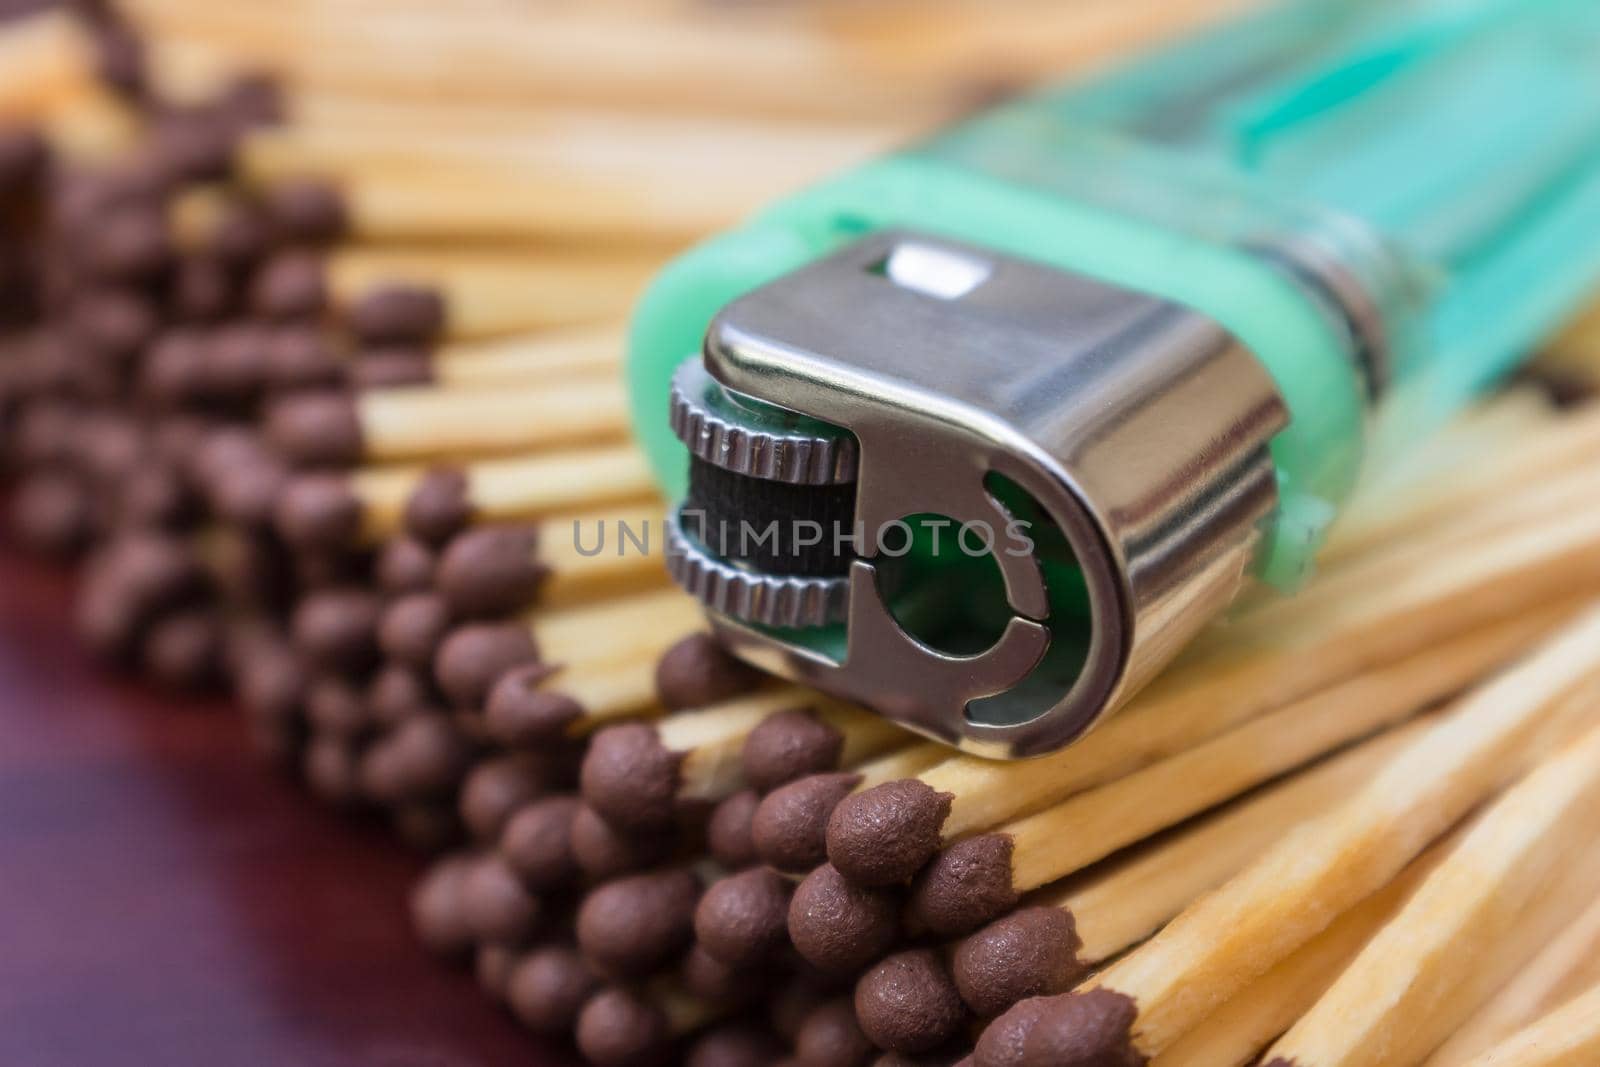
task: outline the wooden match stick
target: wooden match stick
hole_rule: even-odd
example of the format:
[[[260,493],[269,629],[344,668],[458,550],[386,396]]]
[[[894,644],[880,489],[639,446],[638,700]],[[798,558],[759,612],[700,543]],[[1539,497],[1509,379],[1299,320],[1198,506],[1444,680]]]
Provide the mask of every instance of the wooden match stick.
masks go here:
[[[1106,1056],[1152,1056],[1160,1053],[1214,1008],[1325,928],[1336,916],[1386,883],[1432,839],[1506,781],[1564,696],[1600,669],[1600,611],[1590,610],[1529,656],[1470,693],[1396,757],[1358,793],[1324,817],[1297,830],[1237,876],[1184,911],[1152,939],[1069,995],[1020,1005],[987,1032],[977,1060],[980,1067],[1032,1062],[1028,1047],[1098,1017],[1104,1021],[1080,1055],[1053,1061],[1064,1067]]]
[[[1527,529],[1509,531],[1421,562],[1405,574],[1384,574],[1386,582],[1362,598],[1327,605],[1320,614],[1296,615],[1293,627],[1279,620],[1280,606],[1271,604],[1225,630],[1236,646],[1216,638],[1146,688],[1125,708],[1067,750],[1024,763],[999,764],[957,756],[905,782],[892,782],[850,797],[833,812],[828,829],[829,858],[845,877],[865,886],[907,881],[942,845],[1115,778],[1359,672],[1394,661],[1448,637],[1581,588],[1600,568],[1600,514],[1586,510]]]
[[[81,22],[62,10],[47,10],[7,23],[0,37],[0,119],[9,122],[30,122],[59,108],[65,102],[95,91],[93,47]]]
[[[500,454],[528,454],[561,446],[598,445],[627,439],[629,414],[623,388],[613,380],[506,383],[495,389],[465,390],[430,385],[375,389],[353,394],[342,390],[289,396],[275,403],[266,414],[265,432],[272,445],[292,462],[306,466],[352,466],[463,459]]]
[[[1394,880],[1337,918],[1331,925],[1224,1004],[1150,1063],[1154,1067],[1241,1067],[1255,1061],[1270,1042],[1289,1028],[1324,992],[1373,937],[1398,912],[1462,834],[1459,826],[1436,842],[1403,869]]]
[[[931,931],[946,936],[965,934],[1014,906],[1023,893],[1063,878],[1095,861],[1376,730],[1383,729],[1456,692],[1523,652],[1574,613],[1570,607],[1520,616],[1331,687],[1112,782],[1078,794],[1059,805],[948,847],[917,877],[911,910]]]
[[[522,611],[536,601],[545,608],[568,606],[646,589],[664,583],[667,576],[658,551],[665,505],[643,504],[546,518],[535,524],[509,524],[474,527],[452,539],[441,553],[431,583],[456,619],[486,617]]]
[[[1600,986],[1595,986],[1513,1035],[1472,1061],[1469,1067],[1577,1067],[1600,1060]]]
[[[508,622],[468,623],[447,633],[434,656],[434,677],[457,708],[481,710],[491,689],[506,671],[527,664],[537,664],[546,675],[567,665],[575,667],[653,663],[687,634],[704,629],[704,617],[697,603],[671,588],[550,612],[535,610]]]
[[[905,732],[880,716],[803,689],[788,688],[755,694],[709,708],[675,713],[653,722],[613,726],[592,738],[581,772],[582,797],[595,810],[617,826],[643,832],[669,825],[680,802],[688,800],[712,801],[724,798],[745,783],[743,754],[754,733],[769,721],[791,741],[808,735],[810,725],[826,736],[824,744],[834,766],[851,766],[907,741]],[[771,747],[788,748],[781,737]]]
[[[275,519],[278,530],[291,545],[310,547],[345,547],[376,543],[400,533],[405,526],[428,543],[439,544],[472,522],[515,522],[656,498],[655,480],[639,450],[628,445],[480,460],[427,471],[413,466],[363,468],[340,474],[308,474],[292,480],[277,503]]]
[[[1525,968],[1430,1055],[1424,1067],[1461,1067],[1600,979],[1600,904],[1595,902],[1549,942]]]
[[[1593,850],[1600,807],[1600,728],[1596,728],[1540,766],[1498,800],[1470,828],[1397,915],[1379,931],[1307,1014],[1267,1054],[1268,1061],[1307,1065],[1378,1065],[1425,1055],[1573,914],[1558,887],[1562,881],[1593,874],[1599,863],[1578,858]],[[1536,909],[1544,937],[1512,937],[1529,909]],[[1584,896],[1591,896],[1594,886],[1583,877]]]
[[[751,819],[752,843],[761,860],[777,870],[796,875],[804,874],[826,862],[826,830],[830,815],[844,797],[889,782],[912,777],[949,759],[949,748],[937,743],[927,742],[911,745],[847,771],[809,775],[777,788],[761,799]]]
[[[607,324],[592,326],[577,326],[479,342],[464,342],[440,346],[433,354],[432,371],[434,381],[443,386],[455,388],[497,387],[503,384],[536,380],[564,381],[617,374],[626,346],[623,327]]]

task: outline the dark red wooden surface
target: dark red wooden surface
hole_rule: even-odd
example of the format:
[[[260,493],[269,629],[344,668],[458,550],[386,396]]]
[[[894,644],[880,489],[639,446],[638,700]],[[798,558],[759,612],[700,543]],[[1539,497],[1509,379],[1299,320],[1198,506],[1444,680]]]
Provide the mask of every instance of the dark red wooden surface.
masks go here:
[[[108,675],[89,661],[70,636],[68,580],[0,548],[0,1065],[7,1067],[265,1067],[491,1067],[570,1067],[573,1054],[538,1045],[478,992],[470,975],[428,958],[408,935],[404,896],[421,864],[376,827],[323,809],[252,754],[237,715],[219,702],[180,700]]]

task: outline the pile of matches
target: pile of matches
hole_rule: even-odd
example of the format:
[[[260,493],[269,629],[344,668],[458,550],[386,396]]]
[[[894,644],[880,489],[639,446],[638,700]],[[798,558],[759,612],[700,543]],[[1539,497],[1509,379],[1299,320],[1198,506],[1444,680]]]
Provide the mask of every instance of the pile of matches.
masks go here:
[[[79,567],[81,635],[106,660],[175,687],[229,687],[265,751],[331,804],[384,817],[406,843],[438,854],[410,901],[419,937],[440,955],[471,962],[482,988],[535,1033],[570,1037],[596,1067],[683,1063],[696,1067],[1095,1067],[1595,1064],[1600,1046],[1600,407],[1583,404],[1600,363],[1600,312],[1553,345],[1543,384],[1507,389],[1410,454],[1376,464],[1304,594],[1251,600],[1103,727],[1063,753],[1012,765],[955,755],[859,709],[760,675],[720,651],[652,553],[619,550],[618,531],[660,523],[661,501],[626,432],[620,324],[639,284],[674,250],[810,173],[844,164],[991,93],[1184,27],[1227,4],[1099,5],[1070,17],[1046,3],[788,6],[712,14],[687,4],[528,13],[508,3],[230,5],[139,0],[122,17],[97,5],[39,11],[0,27],[0,433],[14,540]]]

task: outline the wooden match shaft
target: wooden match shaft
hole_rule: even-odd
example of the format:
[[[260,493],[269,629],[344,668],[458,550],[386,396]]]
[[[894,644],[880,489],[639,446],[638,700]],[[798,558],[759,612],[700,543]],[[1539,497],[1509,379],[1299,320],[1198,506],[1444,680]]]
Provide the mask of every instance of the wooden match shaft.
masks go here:
[[[1119,1048],[1144,1057],[1160,1053],[1220,1003],[1324,929],[1337,915],[1386,883],[1428,842],[1506,781],[1563,696],[1600,670],[1600,611],[1590,610],[1539,649],[1460,700],[1356,794],[1322,818],[1301,828],[1235,877],[1178,916],[1155,937],[1064,998],[1055,998],[1044,1013],[1009,1014],[1007,1027],[993,1033],[1025,1051],[1028,1042],[1085,1011],[1115,1011],[1117,1022],[1102,1029],[1088,1055],[1114,1055]]]
[[[828,832],[829,858],[845,877],[862,884],[885,884],[909,879],[939,846],[1125,774],[1356,673],[1388,663],[1454,635],[1577,590],[1592,581],[1600,561],[1600,514],[1586,508],[1583,512],[1495,537],[1424,562],[1359,600],[1337,604],[1292,628],[1275,624],[1276,604],[1228,628],[1240,646],[1202,649],[1150,685],[1125,708],[1067,750],[1024,763],[999,764],[958,756],[921,774],[913,783],[890,783],[848,799],[835,810]],[[897,837],[890,849],[885,833]]]
[[[1600,1061],[1600,986],[1595,986],[1506,1039],[1471,1062],[1469,1067],[1580,1067]]]
[[[1600,901],[1596,901],[1557,935],[1513,979],[1430,1055],[1424,1067],[1461,1067],[1576,994],[1600,982]]]
[[[1387,732],[1110,862],[989,923],[956,944],[948,965],[957,990],[974,1015],[991,1018],[1027,997],[1061,993],[1073,987],[1091,968],[1146,937],[1201,896],[1234,875],[1300,822],[1319,814],[1360,785],[1426,725],[1426,720]],[[919,888],[913,900],[914,916],[922,895]],[[981,874],[973,879],[974,889],[984,881]]]
[[[833,767],[850,766],[908,741],[904,731],[877,715],[803,689],[788,688],[745,696],[708,708],[674,713],[652,723],[621,725],[604,731],[591,741],[582,770],[582,794],[591,807],[617,826],[645,830],[670,824],[679,800],[722,800],[745,783],[743,756],[753,735],[768,723],[781,730],[786,724],[780,712],[804,716],[830,736]]]
[[[1460,835],[1458,829],[1432,845],[1387,885],[1341,915],[1323,931],[1225,1003],[1151,1062],[1151,1067],[1241,1067],[1252,1062],[1271,1041],[1290,1027],[1321,995],[1378,930],[1396,914]]]
[[[443,386],[460,388],[497,386],[503,383],[532,380],[536,377],[557,380],[617,374],[626,345],[624,330],[618,325],[604,324],[596,326],[577,326],[479,342],[463,342],[440,346],[433,354],[432,373],[436,382]]]
[[[1573,612],[1531,612],[1357,677],[1250,722],[1177,755],[994,832],[1011,839],[1011,885],[1018,894],[1056,880],[1120,848],[1377,729],[1386,727],[1457,691],[1527,649]]]
[[[665,505],[650,503],[565,515],[552,515],[533,524],[504,524],[473,527],[452,539],[440,553],[430,583],[457,620],[521,612],[535,602],[546,608],[561,607],[649,589],[666,583],[667,577],[659,551]]]
[[[352,393],[340,391],[290,396],[279,401],[267,413],[266,430],[269,441],[290,461],[310,466],[353,466],[463,459],[500,454],[525,454],[558,447],[602,444],[624,440],[628,433],[628,408],[623,387],[611,379],[568,382],[526,381],[494,388],[465,390],[433,385],[405,386]]]
[[[1558,883],[1594,871],[1598,863],[1577,858],[1593,850],[1600,807],[1600,728],[1593,729],[1528,775],[1479,817],[1397,915],[1375,936],[1309,1012],[1268,1052],[1267,1059],[1318,1067],[1393,1063],[1396,1055],[1422,1056],[1465,1020],[1487,994],[1573,916]],[[1535,907],[1547,937],[1511,938],[1520,917]]]
[[[530,611],[522,620],[543,662],[551,665],[627,661],[647,658],[653,660],[685,634],[705,627],[703,614],[698,604],[675,589],[669,588],[557,611]]]
[[[400,533],[404,525],[412,525],[428,541],[438,543],[473,522],[514,522],[656,498],[654,477],[642,455],[631,444],[607,447],[479,460],[428,471],[414,466],[362,468],[342,474],[310,475],[291,483],[277,506],[278,531],[293,545],[342,547],[376,543]]]

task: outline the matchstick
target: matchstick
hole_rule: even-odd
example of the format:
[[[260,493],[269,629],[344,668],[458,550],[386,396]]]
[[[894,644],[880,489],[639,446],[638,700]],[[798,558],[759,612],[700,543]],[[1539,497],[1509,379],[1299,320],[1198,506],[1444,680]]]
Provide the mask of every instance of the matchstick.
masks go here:
[[[1230,999],[1150,1063],[1156,1067],[1240,1067],[1256,1061],[1264,1048],[1291,1026],[1313,1004],[1385,924],[1400,910],[1463,832],[1458,826],[1409,863],[1394,880],[1337,918],[1326,929]]]
[[[1470,1067],[1575,1067],[1600,1060],[1600,986],[1596,986],[1561,1006],[1471,1061]]]
[[[730,655],[698,629],[688,636],[680,636],[657,657],[641,657],[626,663],[605,662],[591,668],[582,664],[553,671],[540,663],[508,669],[493,686],[484,715],[484,727],[490,737],[512,748],[540,747],[562,738],[580,738],[620,718],[657,716],[665,709],[709,706],[757,689],[766,679]]]
[[[1226,630],[1236,643],[1215,639],[1150,685],[1127,706],[1070,748],[1023,764],[998,764],[968,757],[956,757],[905,782],[892,782],[848,798],[833,811],[828,828],[828,857],[844,876],[867,886],[906,882],[945,844],[1121,775],[1356,673],[1385,664],[1471,628],[1570,592],[1600,561],[1600,514],[1580,512],[1527,531],[1505,531],[1394,576],[1364,598],[1337,603],[1291,627],[1279,623],[1276,604],[1261,609]]]
[[[293,321],[315,316],[330,307],[342,314],[362,337],[373,340],[416,339],[419,335],[464,340],[493,337],[545,328],[613,321],[622,315],[658,263],[656,259],[532,258],[525,255],[341,248],[325,255],[297,250],[284,251],[264,265],[252,282],[251,309],[268,319]],[[406,317],[397,315],[395,293],[407,295]]]
[[[1425,1067],[1461,1067],[1600,978],[1595,961],[1600,958],[1600,901],[1589,906],[1577,919],[1557,934],[1523,970],[1430,1055]]]
[[[705,621],[697,605],[672,588],[550,612],[535,610],[516,620],[465,624],[446,634],[433,660],[434,675],[444,693],[460,709],[481,709],[491,687],[508,671],[522,665],[536,663],[547,669],[574,666],[654,662],[687,634],[701,630]]]
[[[609,504],[656,499],[657,489],[643,457],[630,445],[480,460],[429,470],[412,466],[359,468],[348,472],[305,474],[287,484],[275,506],[275,527],[292,546],[338,548],[373,544],[407,530],[429,544],[440,544],[472,522],[511,522],[532,520],[548,514],[596,509]]]
[[[808,775],[778,787],[761,800],[751,818],[752,845],[763,862],[782,872],[798,875],[809,872],[826,861],[826,829],[833,811],[847,795],[916,775],[949,759],[949,748],[935,742],[917,743],[866,763],[849,771]]]
[[[627,438],[626,401],[620,385],[611,381],[526,382],[490,390],[463,390],[427,385],[363,391],[354,395],[341,391],[287,397],[275,403],[266,414],[265,432],[272,445],[291,462],[306,466],[350,466],[460,459],[494,454],[531,453],[555,447],[613,442]]]
[[[659,504],[644,504],[578,514],[549,516],[535,525],[496,525],[471,528],[450,541],[441,553],[432,584],[454,618],[486,617],[521,611],[536,599],[543,608],[566,606],[647,589],[666,582],[666,572],[658,554],[665,507]]]
[[[986,1033],[979,1067],[1026,1062],[1029,1042],[1083,1024],[1086,1013],[1107,1018],[1081,1056],[1158,1055],[1216,1006],[1324,929],[1336,916],[1387,882],[1430,840],[1504,782],[1563,696],[1595,673],[1600,612],[1589,611],[1530,655],[1461,699],[1363,788],[1323,818],[1300,828],[1231,880],[1184,911],[1152,939],[1062,999],[1029,1002],[1002,1017],[1005,1025]],[[1058,1061],[1065,1067],[1092,1060],[1075,1057]]]
[[[913,889],[911,913],[930,930],[944,936],[965,934],[1009,909],[1025,893],[1064,877],[1112,853],[1374,731],[1384,729],[1454,693],[1528,649],[1574,612],[1572,607],[1519,616],[1322,691],[1107,784],[1083,792],[1052,808],[949,846],[918,877]]]
[[[1594,884],[1588,880],[1600,864],[1579,858],[1594,848],[1596,815],[1600,815],[1600,729],[1593,729],[1529,774],[1478,818],[1397,915],[1379,931],[1307,1014],[1267,1052],[1267,1059],[1308,1065],[1382,1064],[1428,1052],[1467,1017],[1494,988],[1574,914],[1548,898],[1560,894],[1560,883],[1575,878],[1584,898],[1592,895]],[[1513,937],[1529,909],[1536,909],[1543,937]]]
[[[1370,777],[1427,723],[1425,719],[1382,734],[1254,794],[1052,890],[958,942],[951,956],[952,977],[967,1006],[979,1017],[994,1017],[1025,998],[1066,992],[1097,965],[1144,939],[1206,892],[1225,882],[1296,825],[1321,813]]]
[[[497,387],[505,383],[543,379],[564,381],[618,375],[626,346],[623,328],[612,324],[563,328],[485,341],[442,345],[432,353],[432,379],[443,386],[458,388]]]
[[[584,798],[596,811],[617,825],[642,832],[667,824],[677,803],[686,800],[721,800],[745,782],[743,758],[748,743],[764,725],[786,735],[776,743],[799,740],[813,726],[824,736],[820,743],[835,765],[848,767],[907,741],[904,731],[880,716],[814,693],[792,688],[740,698],[726,705],[672,714],[652,723],[617,725],[594,736],[583,764],[581,780]]]

